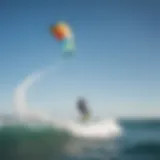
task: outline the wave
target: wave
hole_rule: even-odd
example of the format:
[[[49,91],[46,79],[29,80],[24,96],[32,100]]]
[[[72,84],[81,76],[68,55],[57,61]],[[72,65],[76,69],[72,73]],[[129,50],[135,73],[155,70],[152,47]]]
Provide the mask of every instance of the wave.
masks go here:
[[[160,155],[160,140],[159,142],[157,141],[143,141],[145,142],[140,142],[136,144],[135,144],[132,146],[128,147],[125,151],[126,154],[146,154],[144,155],[148,154],[146,155],[150,154],[152,155],[155,154],[153,155],[157,154]]]
[[[27,77],[16,89],[14,97],[16,115],[19,122],[14,125],[2,126],[0,133],[0,151],[4,158],[7,159],[11,158],[17,160],[26,157],[30,160],[32,156],[34,160],[37,159],[48,159],[48,157],[53,157],[53,155],[62,155],[63,153],[72,151],[76,148],[82,148],[87,146],[86,139],[91,139],[94,144],[96,139],[109,139],[116,136],[120,135],[121,131],[120,127],[115,120],[100,120],[96,122],[90,122],[86,124],[81,124],[81,123],[70,120],[66,122],[55,121],[50,115],[39,110],[29,109],[26,99],[27,91],[38,79],[40,79],[43,74],[50,70],[46,69],[31,75]],[[81,143],[74,140],[80,138],[82,142],[82,138],[85,138],[84,143]],[[57,71],[58,64],[52,68]],[[73,144],[78,147],[73,148]],[[61,66],[60,60],[58,63]],[[16,125],[20,123],[22,125]]]
[[[47,159],[47,158],[61,155],[64,152],[65,146],[70,139],[71,138],[70,134],[65,131],[61,130],[53,129],[55,128],[45,125],[47,126],[38,126],[38,125],[33,127],[24,125],[12,125],[8,126],[2,126],[0,129],[0,154],[1,160],[5,160],[5,159],[9,160],[12,159],[21,160],[25,158],[29,159],[33,158],[34,159]]]
[[[31,159],[49,159],[49,157],[60,157],[67,154],[71,155],[75,154],[77,155],[82,153],[83,148],[87,148],[90,149],[100,145],[108,140],[111,140],[112,135],[106,134],[105,139],[100,136],[100,133],[97,134],[96,131],[97,128],[92,129],[87,126],[84,129],[83,124],[80,132],[80,129],[79,123],[74,122],[74,127],[70,128],[71,127],[70,123],[66,124],[66,127],[62,127],[58,129],[53,125],[48,123],[44,124],[39,123],[39,124],[34,123],[5,125],[1,126],[0,131],[0,156],[2,160],[8,160],[12,159],[21,160],[26,158]],[[85,130],[92,131],[92,136],[87,134]],[[103,127],[103,131],[107,128]],[[103,133],[102,129],[100,132]],[[95,131],[95,136],[93,136]],[[105,123],[103,122],[101,125]],[[94,126],[92,123],[92,127]]]
[[[157,130],[157,129],[160,130],[160,119],[143,119],[141,120],[121,120],[120,124],[129,129],[135,130],[136,129],[141,129],[141,128],[149,130],[148,129],[154,130],[152,129]]]

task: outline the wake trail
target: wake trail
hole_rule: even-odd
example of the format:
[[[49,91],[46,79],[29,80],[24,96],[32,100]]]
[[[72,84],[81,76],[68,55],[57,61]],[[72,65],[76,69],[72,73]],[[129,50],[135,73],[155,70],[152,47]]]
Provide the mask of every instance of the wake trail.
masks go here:
[[[22,117],[26,116],[30,118],[40,118],[47,119],[50,117],[43,112],[43,113],[38,110],[34,110],[29,108],[28,106],[27,99],[27,92],[33,85],[33,84],[52,71],[52,72],[56,72],[58,67],[62,66],[64,62],[64,60],[60,59],[56,64],[56,65],[47,66],[45,69],[35,72],[34,72],[30,75],[27,76],[22,82],[23,83],[18,84],[18,85],[15,90],[14,95],[14,108],[17,115],[18,116],[21,118],[24,118]]]

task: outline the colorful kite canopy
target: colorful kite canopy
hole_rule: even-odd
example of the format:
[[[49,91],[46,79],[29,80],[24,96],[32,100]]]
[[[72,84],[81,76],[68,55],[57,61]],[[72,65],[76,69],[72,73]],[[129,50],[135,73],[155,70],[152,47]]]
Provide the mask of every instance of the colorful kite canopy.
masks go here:
[[[58,22],[58,23],[52,26],[51,27],[51,32],[54,37],[60,42],[61,42],[63,48],[64,54],[65,55],[73,55],[73,54],[75,50],[75,46],[74,37],[71,29],[69,25],[63,22]]]

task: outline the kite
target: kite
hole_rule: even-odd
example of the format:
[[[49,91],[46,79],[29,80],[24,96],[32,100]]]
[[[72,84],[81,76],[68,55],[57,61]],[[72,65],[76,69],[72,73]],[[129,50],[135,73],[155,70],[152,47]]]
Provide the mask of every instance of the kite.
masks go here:
[[[75,44],[74,37],[71,27],[67,24],[63,22],[59,22],[56,24],[51,26],[51,32],[52,34],[58,42],[60,42],[63,49],[64,55],[65,56],[72,56],[74,54],[75,48]]]

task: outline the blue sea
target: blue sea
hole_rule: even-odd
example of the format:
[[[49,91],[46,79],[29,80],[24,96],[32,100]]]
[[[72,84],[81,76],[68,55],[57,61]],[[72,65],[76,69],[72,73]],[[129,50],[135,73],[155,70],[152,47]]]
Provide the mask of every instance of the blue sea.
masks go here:
[[[111,139],[95,140],[88,139],[88,140],[81,138],[81,139],[73,137],[71,134],[63,130],[58,130],[52,127],[48,126],[35,126],[29,127],[25,125],[6,125],[1,126],[0,131],[0,160],[160,160],[160,120],[119,120],[119,124],[123,130],[123,134],[121,136],[115,137]]]

